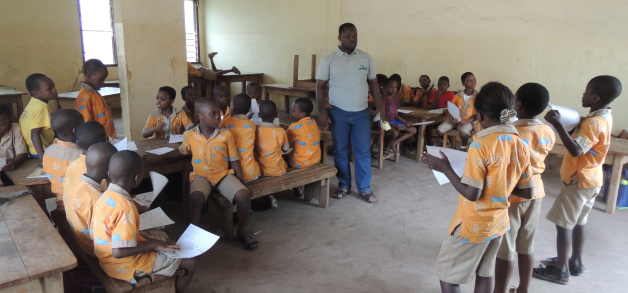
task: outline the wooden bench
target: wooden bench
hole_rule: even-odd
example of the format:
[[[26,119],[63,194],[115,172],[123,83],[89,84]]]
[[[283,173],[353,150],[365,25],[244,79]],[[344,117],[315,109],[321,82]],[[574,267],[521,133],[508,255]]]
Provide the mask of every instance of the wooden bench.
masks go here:
[[[314,198],[318,199],[319,206],[326,208],[329,206],[329,192],[330,178],[336,174],[336,168],[320,163],[311,167],[303,169],[288,169],[286,175],[279,177],[264,177],[246,184],[251,194],[251,199],[254,199],[273,194],[293,188],[304,186],[304,201],[309,202]],[[218,193],[212,193],[208,201],[208,207],[210,215],[210,229],[214,231],[219,228],[223,231],[224,237],[230,240],[234,240],[233,211],[233,205],[224,197]]]
[[[184,270],[180,269],[171,277],[167,277],[158,275],[151,277],[147,276],[139,278],[136,278],[137,284],[132,284],[125,281],[112,278],[105,273],[100,266],[98,259],[90,256],[83,252],[75,238],[74,232],[67,221],[64,213],[56,210],[51,212],[51,216],[58,229],[59,233],[76,257],[81,257],[101,283],[107,292],[115,293],[128,292],[155,292],[166,293],[175,292],[175,278],[184,274]]]

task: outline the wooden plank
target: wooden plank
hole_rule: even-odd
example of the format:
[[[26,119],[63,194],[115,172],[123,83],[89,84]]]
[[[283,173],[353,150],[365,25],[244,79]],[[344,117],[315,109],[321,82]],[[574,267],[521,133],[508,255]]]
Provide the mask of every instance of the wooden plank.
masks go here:
[[[286,175],[281,177],[264,177],[246,184],[247,188],[251,191],[251,195],[252,199],[297,187],[303,186],[310,183],[334,176],[337,172],[336,168],[323,164],[318,164],[311,167],[303,169],[289,169]]]
[[[311,79],[314,81],[316,81],[316,54],[312,54],[312,58],[311,73]]]
[[[623,168],[624,164],[628,163],[628,156],[619,155],[619,154],[612,155],[614,161],[612,167],[611,179],[610,183],[608,187],[608,195],[606,203],[606,213],[613,214],[615,213],[617,202],[618,192],[621,179],[621,175]]]
[[[30,280],[28,273],[15,244],[8,228],[1,214],[0,215],[0,289],[10,287]]]
[[[50,183],[49,182],[48,178],[42,178],[28,179],[27,176],[31,174],[33,171],[39,167],[40,160],[36,159],[27,159],[21,164],[13,171],[4,172],[14,184],[19,185],[38,185]]]
[[[295,55],[294,57],[293,74],[293,84],[292,82],[293,87],[297,87],[298,78],[299,64],[299,55]]]

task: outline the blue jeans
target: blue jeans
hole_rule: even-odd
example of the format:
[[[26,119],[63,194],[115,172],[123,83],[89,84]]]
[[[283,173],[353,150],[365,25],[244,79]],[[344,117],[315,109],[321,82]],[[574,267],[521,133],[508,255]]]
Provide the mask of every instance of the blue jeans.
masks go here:
[[[351,170],[349,158],[349,148],[351,142],[355,161],[355,174],[358,192],[362,193],[371,191],[370,183],[371,179],[371,163],[370,146],[371,124],[370,111],[368,108],[362,111],[356,112],[345,111],[337,107],[333,107],[327,110],[331,121],[330,127],[334,148],[334,164],[338,171],[337,176],[339,183],[339,188],[343,188],[347,190],[351,190]]]

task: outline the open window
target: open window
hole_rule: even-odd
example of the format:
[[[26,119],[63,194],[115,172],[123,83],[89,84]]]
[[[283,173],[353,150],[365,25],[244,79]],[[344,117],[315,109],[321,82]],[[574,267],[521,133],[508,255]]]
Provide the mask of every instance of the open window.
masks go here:
[[[84,61],[91,59],[99,59],[106,65],[117,65],[117,57],[115,47],[115,39],[113,27],[113,16],[111,0],[78,0],[79,6],[80,25],[82,37],[83,55]]]
[[[200,62],[199,38],[198,21],[198,0],[184,0],[184,16],[185,22],[186,44],[186,51],[187,61],[192,63],[196,63]]]

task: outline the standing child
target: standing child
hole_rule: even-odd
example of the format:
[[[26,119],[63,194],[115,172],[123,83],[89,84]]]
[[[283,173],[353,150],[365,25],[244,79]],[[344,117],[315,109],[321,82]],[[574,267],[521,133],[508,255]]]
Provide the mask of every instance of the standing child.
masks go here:
[[[193,258],[171,258],[162,252],[176,252],[182,247],[166,242],[142,237],[139,232],[140,222],[139,214],[129,194],[130,189],[138,187],[142,180],[143,164],[140,155],[132,151],[125,151],[116,152],[111,158],[108,172],[111,182],[108,188],[95,203],[92,210],[92,221],[90,227],[93,231],[94,251],[102,268],[110,277],[129,282],[135,285],[137,277],[160,275],[170,277],[180,268],[185,270],[185,274],[175,279],[176,292],[183,292],[190,282],[197,266],[197,260]]]
[[[26,87],[32,97],[19,119],[22,134],[27,145],[31,157],[42,160],[45,149],[54,142],[54,133],[50,125],[50,110],[47,104],[49,100],[57,97],[57,92],[54,82],[48,77],[42,74],[36,73],[30,75],[26,80]]]
[[[484,129],[477,134],[478,139],[471,144],[462,178],[455,173],[445,155],[440,151],[441,159],[424,152],[428,167],[444,173],[460,194],[458,207],[450,224],[447,237],[443,242],[437,260],[437,274],[439,278],[442,292],[460,292],[459,284],[471,282],[475,276],[475,292],[493,292],[495,258],[503,236],[509,228],[508,198],[511,194],[530,199],[534,195],[529,149],[514,127],[510,123],[515,117],[513,93],[505,86],[496,82],[490,82],[483,86],[477,97],[477,119]]]
[[[102,124],[105,128],[108,137],[117,138],[112,115],[107,104],[98,91],[102,87],[104,86],[104,82],[108,75],[107,67],[99,60],[95,59],[90,59],[85,62],[83,66],[84,81],[81,85],[81,89],[75,103],[76,110],[78,110],[84,117],[85,122],[92,121],[96,121]]]
[[[150,114],[143,130],[143,137],[152,139],[159,138],[168,138],[172,135],[181,134],[194,126],[192,122],[188,117],[183,110],[178,110],[172,106],[176,96],[176,92],[173,87],[164,86],[159,88],[156,98],[156,105],[159,111]]]
[[[397,81],[393,79],[388,79],[384,84],[386,91],[383,97],[385,109],[385,120],[389,122],[391,128],[389,132],[391,136],[388,147],[384,151],[384,155],[388,156],[392,154],[398,155],[400,144],[404,141],[416,134],[416,128],[409,122],[402,118],[398,115],[399,101],[395,95],[397,92]]]
[[[181,109],[187,114],[188,118],[194,125],[194,126],[198,125],[199,121],[197,116],[195,115],[194,106],[198,98],[196,89],[191,86],[186,86],[181,89],[181,94],[185,104]]]
[[[555,139],[554,130],[536,118],[537,115],[541,114],[547,106],[549,101],[549,94],[546,88],[537,83],[527,83],[520,87],[515,94],[515,108],[518,120],[513,123],[523,141],[530,147],[530,163],[532,171],[532,179],[534,183],[534,195],[532,199],[528,200],[515,196],[510,196],[508,200],[510,204],[508,211],[511,229],[504,234],[497,256],[495,271],[495,293],[507,293],[509,280],[513,270],[513,262],[518,254],[519,280],[519,286],[510,288],[509,292],[527,293],[531,279],[534,259],[533,250],[535,234],[541,208],[541,201],[545,195],[543,182],[541,176],[545,168],[544,160],[553,147]]]
[[[416,92],[413,102],[416,107],[427,108],[431,108],[427,105],[429,104],[429,99],[433,92],[437,91],[437,89],[434,89],[434,85],[430,86],[432,80],[426,75],[421,75],[419,79],[420,87]],[[448,84],[449,82],[447,78]]]
[[[475,90],[476,82],[475,76],[470,72],[466,72],[461,76],[462,83],[465,88],[464,90],[459,92],[454,98],[452,102],[454,104],[459,108],[461,120],[450,119],[445,121],[438,127],[437,132],[438,136],[442,139],[444,137],[444,133],[456,127],[460,132],[460,136],[462,144],[461,149],[466,152],[469,137],[471,136],[476,118],[475,98],[478,92]]]
[[[293,104],[290,115],[293,122],[289,127],[287,131],[289,142],[294,151],[290,153],[289,160],[289,165],[294,168],[306,168],[316,164],[321,160],[320,139],[320,134],[317,122],[309,117],[313,109],[313,104],[309,98],[298,98]]]
[[[76,133],[79,126],[84,123],[83,117],[78,111],[71,109],[62,109],[54,112],[50,122],[52,128],[58,137],[50,147],[46,149],[43,159],[43,169],[51,183],[51,190],[57,197],[56,201],[58,210],[63,210],[63,183],[66,173],[67,166],[73,161],[80,157],[81,152],[80,148],[76,145]]]
[[[184,133],[185,137],[179,148],[163,155],[145,155],[144,160],[149,163],[168,158],[180,158],[186,155],[192,154],[192,162],[193,170],[190,174],[190,194],[188,206],[188,219],[190,223],[197,225],[200,221],[201,211],[204,204],[214,188],[218,190],[222,196],[231,202],[237,204],[238,225],[237,238],[247,250],[256,250],[259,243],[245,230],[247,225],[250,212],[250,194],[248,190],[243,184],[244,178],[233,136],[228,130],[220,128],[220,108],[214,100],[207,98],[199,98],[195,106],[196,113],[199,117],[200,124],[192,129]]]
[[[7,164],[0,168],[3,171],[12,171],[24,161],[28,156],[28,149],[25,143],[20,129],[20,125],[16,123],[11,123],[11,109],[5,104],[0,104],[0,157],[6,158]]]
[[[251,101],[251,110],[247,113],[247,117],[253,121],[258,126],[261,121],[259,115],[259,105],[262,101],[261,96],[261,91],[260,86],[256,83],[248,83],[246,90],[246,94],[250,97]]]
[[[402,84],[402,80],[400,75],[395,73],[388,78],[391,80],[393,80],[397,82],[398,87],[398,91],[396,92],[396,96],[399,101],[399,104],[402,106],[409,105],[413,103],[413,94],[412,90],[409,86]]]
[[[78,158],[73,161],[68,165],[63,182],[63,193],[64,201],[67,196],[67,191],[69,187],[79,182],[79,178],[86,172],[86,155],[89,148],[96,143],[107,142],[107,136],[104,127],[99,123],[95,121],[89,121],[79,126],[76,131],[76,144],[81,149],[81,153]],[[102,190],[105,190],[107,186],[106,181],[101,181]]]
[[[590,113],[580,122],[571,135],[560,122],[560,113],[555,110],[548,111],[544,119],[551,124],[557,132],[568,151],[564,157],[560,172],[564,185],[547,215],[547,219],[554,223],[557,229],[557,258],[550,258],[548,266],[534,269],[533,276],[537,278],[561,284],[567,284],[572,276],[580,276],[585,270],[582,260],[584,237],[584,226],[587,222],[587,218],[603,183],[603,174],[602,167],[610,145],[612,125],[613,122],[609,105],[621,94],[622,89],[621,82],[614,76],[597,76],[589,81],[582,98],[582,106],[590,108]]]

